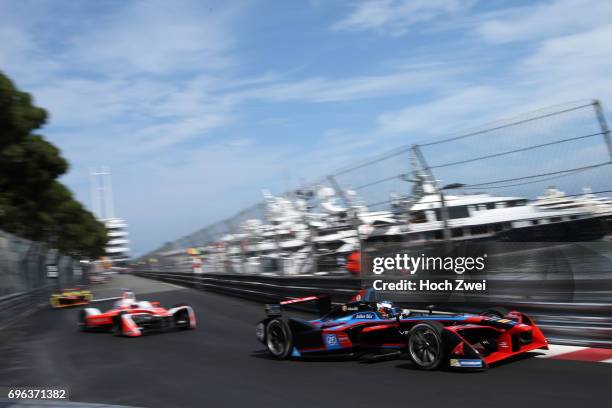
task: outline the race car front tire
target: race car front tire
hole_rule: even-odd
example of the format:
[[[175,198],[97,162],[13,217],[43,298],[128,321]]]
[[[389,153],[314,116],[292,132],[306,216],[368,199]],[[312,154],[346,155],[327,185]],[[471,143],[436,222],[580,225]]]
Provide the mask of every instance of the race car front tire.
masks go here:
[[[112,333],[116,336],[122,336],[124,335],[123,330],[122,317],[125,312],[120,312],[119,314],[113,317],[112,324]]]
[[[186,330],[193,329],[192,324],[191,326],[189,312],[185,307],[175,312],[173,316],[174,320],[174,326],[180,330]],[[185,305],[178,305],[174,307],[183,306],[187,306]]]
[[[445,357],[445,348],[443,342],[442,332],[444,327],[441,323],[434,321],[424,323],[420,323],[416,325],[410,330],[408,338],[408,353],[413,363],[417,368],[425,370],[433,370],[438,368],[443,364]]]
[[[87,315],[87,313],[84,309],[79,312],[79,318],[78,325],[81,331],[86,332],[91,330],[91,328],[88,324],[86,319]]]
[[[266,346],[271,354],[278,359],[282,360],[287,358],[290,356],[293,346],[293,339],[291,330],[286,321],[280,318],[274,318],[269,321],[266,327]]]

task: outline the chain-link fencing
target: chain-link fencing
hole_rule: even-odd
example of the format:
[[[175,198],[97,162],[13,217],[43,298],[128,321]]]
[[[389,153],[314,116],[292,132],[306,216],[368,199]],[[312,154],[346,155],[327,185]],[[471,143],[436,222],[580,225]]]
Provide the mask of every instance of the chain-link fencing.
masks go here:
[[[265,200],[221,222],[211,225],[170,243],[142,258],[138,267],[158,270],[233,273],[257,273],[302,274],[355,272],[359,267],[351,269],[351,254],[362,249],[363,244],[384,245],[391,241],[411,242],[418,248],[436,241],[468,240],[514,233],[526,222],[565,222],[574,220],[554,217],[540,220],[520,219],[482,225],[465,224],[458,228],[456,218],[467,219],[497,206],[530,205],[530,208],[542,209],[549,204],[565,210],[579,205],[599,214],[598,224],[608,228],[612,218],[605,214],[612,207],[612,200],[605,196],[612,191],[610,166],[612,154],[609,131],[599,101],[590,101],[557,106],[522,115],[449,136],[422,140],[361,161],[279,196],[266,196]],[[431,211],[416,212],[414,205],[423,193],[423,176],[429,181]],[[480,195],[494,197],[459,208],[452,201]],[[599,240],[607,234],[598,230],[591,235]],[[604,249],[602,257],[608,257],[611,251]]]
[[[12,321],[18,314],[46,303],[48,303],[51,292],[64,288],[78,286],[86,283],[86,270],[81,267],[79,261],[67,256],[63,255],[56,250],[52,249],[41,243],[24,239],[0,230],[0,326]]]

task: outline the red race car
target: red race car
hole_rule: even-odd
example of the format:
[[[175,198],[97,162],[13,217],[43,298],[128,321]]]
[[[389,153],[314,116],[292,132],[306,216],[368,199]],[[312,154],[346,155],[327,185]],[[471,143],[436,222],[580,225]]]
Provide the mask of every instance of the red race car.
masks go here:
[[[162,308],[159,302],[137,301],[132,291],[125,291],[120,299],[116,301],[113,308],[104,313],[95,308],[85,308],[80,312],[78,324],[82,331],[109,330],[118,336],[137,337],[149,332],[157,332],[172,329],[188,330],[196,328],[196,316],[191,306],[185,305],[177,305],[169,309]]]

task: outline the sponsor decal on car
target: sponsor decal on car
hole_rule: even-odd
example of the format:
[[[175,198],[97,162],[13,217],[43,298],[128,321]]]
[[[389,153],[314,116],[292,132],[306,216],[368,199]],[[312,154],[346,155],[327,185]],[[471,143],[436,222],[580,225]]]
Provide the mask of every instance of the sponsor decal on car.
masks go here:
[[[332,334],[327,334],[325,338],[326,343],[328,346],[332,346],[337,345],[338,341],[336,335]]]
[[[336,334],[324,334],[324,343],[327,350],[332,350],[344,348],[340,341]]]
[[[453,367],[481,367],[484,365],[483,364],[482,360],[476,359],[450,359],[450,366]]]
[[[375,318],[375,314],[373,313],[358,313],[353,316],[354,319],[373,319]]]

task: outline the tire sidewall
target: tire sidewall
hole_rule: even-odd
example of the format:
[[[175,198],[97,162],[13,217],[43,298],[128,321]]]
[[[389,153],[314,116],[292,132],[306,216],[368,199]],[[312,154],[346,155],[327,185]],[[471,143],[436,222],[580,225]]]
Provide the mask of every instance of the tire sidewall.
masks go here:
[[[285,359],[289,357],[291,353],[293,346],[293,339],[290,327],[285,320],[276,318],[269,321],[265,329],[265,343],[268,350],[272,355],[278,359]],[[274,352],[270,346],[271,330],[275,327],[279,327],[283,331],[285,339],[284,349],[282,353],[278,353]]]
[[[407,343],[407,350],[411,360],[416,367],[423,370],[434,370],[440,368],[444,361],[445,357],[445,351],[442,334],[443,327],[440,323],[434,322],[428,322],[426,323],[418,323],[410,330]],[[426,330],[424,329],[429,329],[435,336],[438,346],[438,354],[433,362],[428,365],[424,365],[418,362],[413,355],[412,344],[410,340],[417,331]]]

